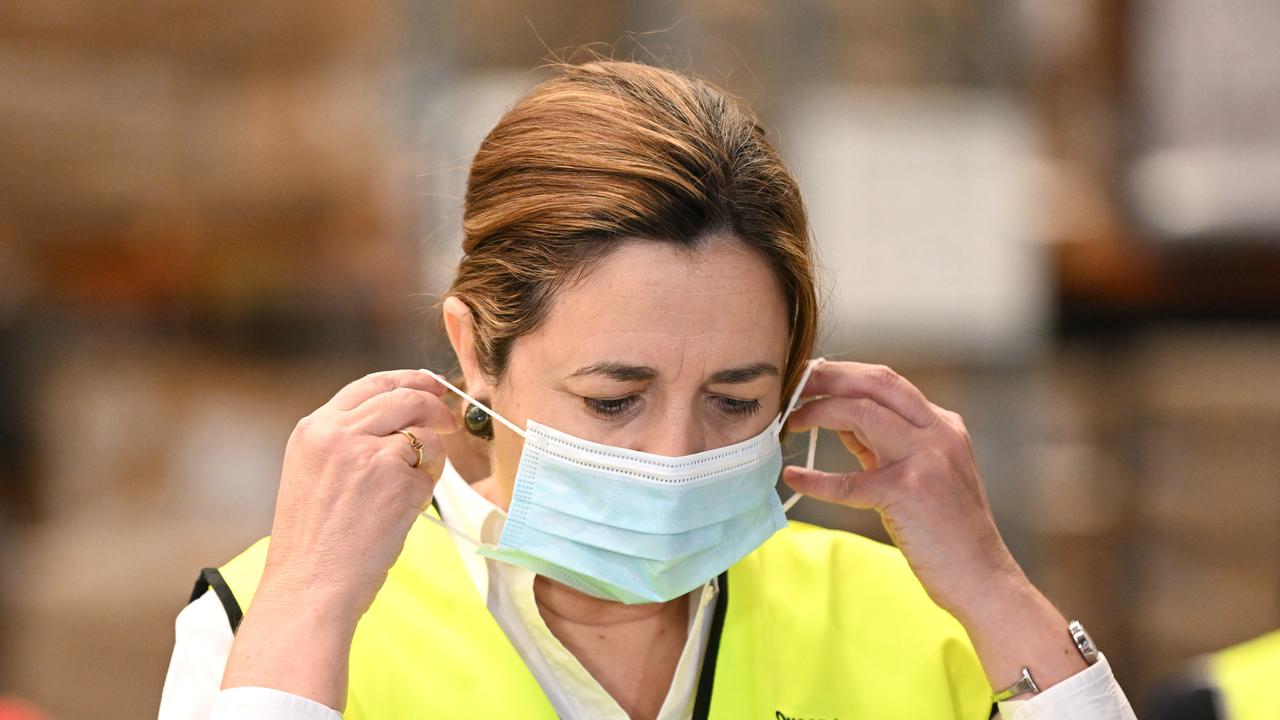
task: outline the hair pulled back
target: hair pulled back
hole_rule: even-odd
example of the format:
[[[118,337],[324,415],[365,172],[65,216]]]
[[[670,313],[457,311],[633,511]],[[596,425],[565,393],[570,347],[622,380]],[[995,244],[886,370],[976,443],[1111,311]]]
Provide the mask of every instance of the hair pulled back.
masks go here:
[[[817,306],[806,213],[797,184],[749,110],[709,83],[673,71],[632,62],[606,60],[559,66],[559,75],[540,84],[508,110],[483,140],[470,167],[463,212],[464,252],[450,291],[468,305],[472,313],[477,358],[482,371],[494,382],[504,374],[513,342],[539,325],[558,288],[587,272],[624,240],[645,240],[695,248],[713,234],[727,233],[760,253],[775,273],[785,296],[791,323],[783,398],[794,386],[815,342]]]

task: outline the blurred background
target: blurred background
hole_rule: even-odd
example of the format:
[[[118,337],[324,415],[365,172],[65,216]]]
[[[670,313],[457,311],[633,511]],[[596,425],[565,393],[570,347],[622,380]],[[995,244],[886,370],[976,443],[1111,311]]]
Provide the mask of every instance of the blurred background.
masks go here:
[[[173,640],[173,623],[201,566],[217,565],[269,530],[283,447],[296,421],[364,372],[401,367],[452,367],[435,304],[459,257],[461,195],[471,154],[504,109],[540,78],[547,58],[586,59],[580,48],[694,72],[749,101],[799,178],[812,214],[824,292],[823,355],[890,364],[969,422],[997,518],[1018,560],[1065,614],[1085,621],[1135,704],[1190,658],[1280,626],[1280,49],[1280,5],[1270,0],[860,0],[452,1],[340,0],[239,2],[24,0],[0,4],[0,573],[0,693],[27,698],[56,718],[154,717]],[[803,502],[796,516],[887,540],[875,516]],[[818,463],[830,469],[853,466],[833,438],[824,438]]]

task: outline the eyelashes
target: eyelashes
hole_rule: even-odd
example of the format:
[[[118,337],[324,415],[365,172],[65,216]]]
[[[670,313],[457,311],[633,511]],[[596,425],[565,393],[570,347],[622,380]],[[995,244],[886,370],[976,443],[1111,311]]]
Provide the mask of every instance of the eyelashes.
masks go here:
[[[618,398],[595,398],[583,397],[584,403],[590,411],[600,417],[607,419],[617,418],[626,414],[640,403],[640,398],[637,394]],[[756,414],[761,408],[760,400],[742,400],[721,396],[714,396],[713,400],[719,412],[730,418],[746,417]]]
[[[586,405],[590,410],[601,417],[612,418],[623,414],[634,407],[639,401],[637,396],[632,395],[621,398],[606,399],[590,398],[583,398]]]
[[[761,409],[761,403],[757,400],[741,400],[727,397],[717,396],[716,401],[721,407],[722,411],[731,416],[749,416],[753,415]]]

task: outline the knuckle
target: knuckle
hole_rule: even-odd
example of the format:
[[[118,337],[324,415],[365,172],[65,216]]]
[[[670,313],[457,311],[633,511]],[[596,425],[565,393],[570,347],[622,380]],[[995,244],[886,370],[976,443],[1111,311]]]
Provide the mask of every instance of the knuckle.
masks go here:
[[[390,445],[383,445],[368,456],[370,463],[382,466],[393,466],[398,463],[405,463],[405,456],[403,450]]]
[[[352,434],[348,427],[340,422],[336,419],[326,419],[316,424],[313,434],[322,441],[335,443],[343,440]]]
[[[918,492],[924,483],[924,470],[917,464],[909,464],[903,468],[898,485],[901,487],[902,491],[908,494],[914,494]]]
[[[445,400],[430,393],[423,392],[419,392],[419,397],[425,409],[434,417],[438,418],[446,416],[452,416],[453,412]]]
[[[300,435],[308,433],[314,428],[316,421],[316,417],[315,413],[311,413],[300,418],[295,425],[294,433]]]
[[[972,440],[969,432],[962,420],[957,419],[951,426],[952,432],[948,434],[949,439],[952,445],[958,450],[966,450],[971,447]]]
[[[384,373],[380,372],[371,372],[362,377],[359,382],[370,386],[379,390],[385,390],[390,388],[390,384]]]
[[[349,466],[355,474],[360,475],[366,474],[377,463],[377,451],[371,452],[367,451],[355,451],[347,455],[344,463],[344,467]]]
[[[839,476],[835,489],[838,499],[843,500],[849,500],[854,496],[857,479],[854,473],[844,473]]]
[[[856,399],[851,406],[851,413],[854,421],[860,424],[865,424],[874,419],[875,415],[876,405],[873,401],[865,399]]]
[[[401,387],[396,387],[388,391],[389,401],[398,406],[411,406],[419,404],[421,400],[420,394],[415,390],[411,388]]]
[[[933,411],[931,415],[931,426],[944,428],[949,436],[967,436],[968,431],[962,416],[958,413],[930,402]]]
[[[295,434],[309,441],[323,442],[333,438],[336,434],[336,427],[324,416],[313,413],[300,419],[295,427]]]
[[[443,456],[444,452],[443,444],[439,438],[434,433],[429,430],[423,429],[417,436],[423,445],[424,461],[428,458],[435,458]]]
[[[873,381],[886,386],[896,386],[901,380],[900,375],[887,365],[879,364],[871,366],[869,373]]]

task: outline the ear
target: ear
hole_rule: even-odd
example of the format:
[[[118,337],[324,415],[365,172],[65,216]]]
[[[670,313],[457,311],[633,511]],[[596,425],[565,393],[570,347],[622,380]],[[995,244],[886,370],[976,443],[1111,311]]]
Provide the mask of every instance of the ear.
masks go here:
[[[473,318],[471,310],[467,304],[457,296],[449,295],[443,303],[443,317],[447,334],[464,376],[467,391],[474,397],[481,398],[489,395],[488,383],[478,364],[476,353]]]

